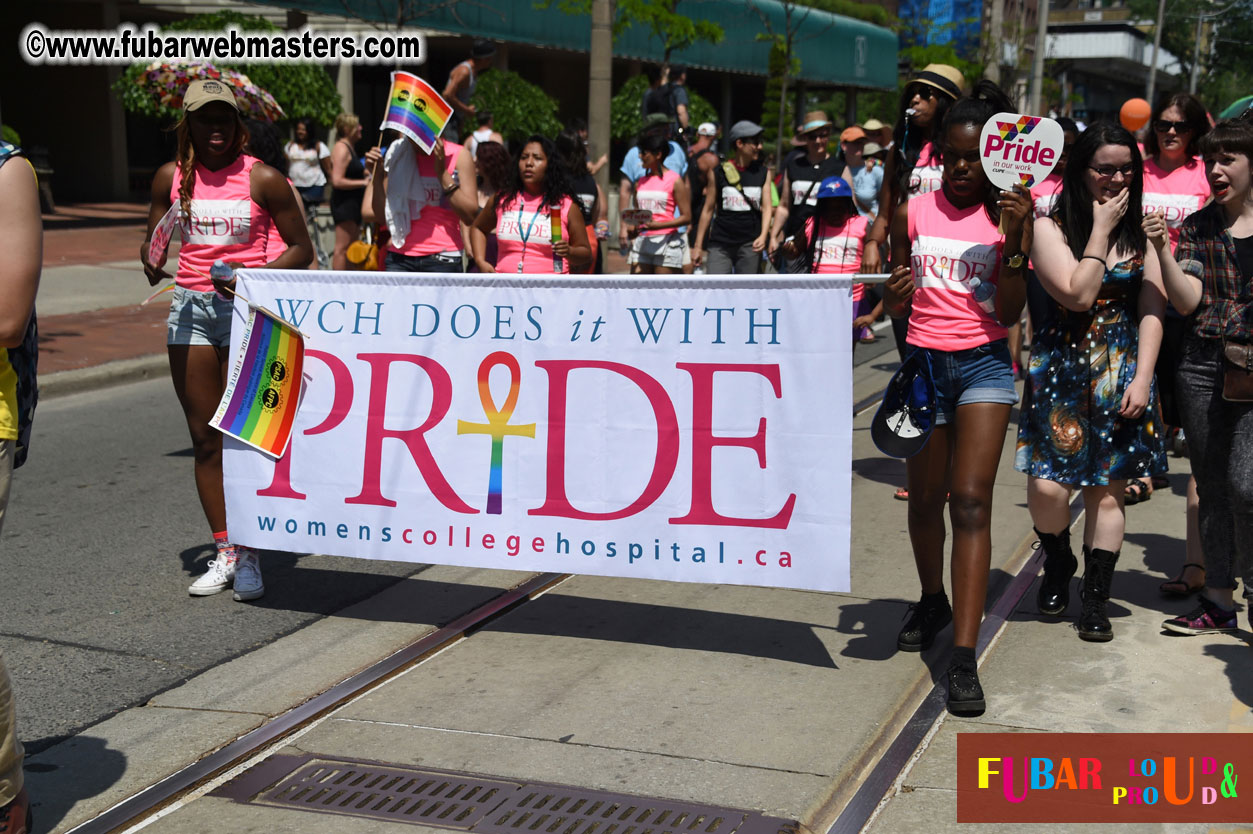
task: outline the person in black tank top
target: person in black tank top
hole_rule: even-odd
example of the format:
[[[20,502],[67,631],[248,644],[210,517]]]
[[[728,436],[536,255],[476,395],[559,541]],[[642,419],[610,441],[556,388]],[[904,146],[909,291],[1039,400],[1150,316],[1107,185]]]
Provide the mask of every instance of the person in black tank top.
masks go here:
[[[608,238],[607,204],[602,190],[589,170],[586,146],[577,131],[567,128],[558,135],[555,141],[556,152],[566,169],[569,184],[583,215],[589,243],[592,249],[592,261],[585,271],[591,274],[602,274],[604,256],[601,241]]]
[[[335,243],[332,258],[332,269],[345,271],[348,267],[346,252],[349,245],[356,240],[360,231],[362,201],[367,183],[364,167],[357,156],[354,144],[361,139],[362,130],[358,117],[352,114],[340,114],[335,123],[337,138],[331,154],[331,189],[330,206],[335,225]]]
[[[688,165],[687,176],[691,197],[693,217],[700,219],[706,196],[707,173],[719,164],[719,159],[712,147],[718,128],[712,123],[706,122],[697,127],[697,140],[688,151]],[[688,238],[690,247],[694,249],[703,247],[704,240],[697,237],[698,225],[694,224],[688,228]]]
[[[824,111],[807,112],[799,134],[806,142],[806,154],[789,162],[785,170],[779,205],[772,223],[770,250],[772,257],[779,255],[779,272],[792,273],[804,273],[810,271],[805,257],[788,258],[779,251],[783,241],[803,229],[805,221],[813,215],[816,202],[814,196],[820,183],[827,177],[842,176],[845,166],[842,160],[832,157],[827,147],[833,125]]]
[[[698,264],[703,260],[709,274],[755,274],[760,271],[761,255],[768,241],[772,209],[769,186],[772,171],[758,159],[761,146],[763,128],[751,122],[742,121],[735,124],[728,134],[733,150],[733,158],[711,169],[706,176],[705,189],[712,198],[705,203],[698,226],[696,240],[704,241],[708,232],[707,248],[693,247],[693,262]]]

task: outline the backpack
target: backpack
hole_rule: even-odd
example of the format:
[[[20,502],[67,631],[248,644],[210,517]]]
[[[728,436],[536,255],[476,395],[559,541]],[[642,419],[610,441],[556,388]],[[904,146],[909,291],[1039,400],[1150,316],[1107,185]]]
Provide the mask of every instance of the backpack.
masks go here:
[[[677,109],[674,99],[672,85],[667,83],[650,90],[646,93],[644,101],[644,116],[656,113],[664,113],[673,119],[677,118]]]
[[[18,437],[15,446],[14,469],[25,464],[29,448],[34,413],[38,400],[37,366],[38,362],[38,336],[36,316],[33,310],[22,343],[19,347],[7,349],[8,359],[17,377]],[[0,142],[0,166],[4,165],[8,160],[23,153],[20,149],[8,142]]]

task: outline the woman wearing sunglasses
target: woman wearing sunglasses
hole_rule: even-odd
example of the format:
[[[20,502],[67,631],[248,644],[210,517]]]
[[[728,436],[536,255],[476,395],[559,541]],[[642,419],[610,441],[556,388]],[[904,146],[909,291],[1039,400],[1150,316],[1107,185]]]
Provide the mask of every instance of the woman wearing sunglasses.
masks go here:
[[[1040,613],[1059,617],[1068,606],[1070,581],[1078,567],[1069,539],[1071,489],[1082,489],[1086,511],[1083,538],[1084,568],[1077,636],[1086,641],[1105,642],[1114,637],[1105,608],[1125,531],[1123,492],[1128,479],[1165,472],[1166,464],[1153,380],[1165,302],[1159,259],[1149,252],[1140,209],[1144,167],[1133,135],[1120,126],[1103,122],[1086,129],[1071,150],[1054,212],[1036,221],[1032,255],[1038,279],[1059,308],[1033,339],[1021,413],[1015,467],[1028,475],[1028,508],[1045,554],[1044,573],[1036,598]]]
[[[1145,216],[1160,214],[1166,222],[1172,253],[1177,246],[1183,221],[1210,200],[1210,189],[1203,162],[1198,158],[1199,143],[1210,127],[1205,109],[1196,97],[1186,93],[1179,93],[1167,98],[1156,108],[1145,143],[1143,212]],[[1164,422],[1171,427],[1182,426],[1174,384],[1188,321],[1169,305],[1165,317],[1163,341],[1156,368]],[[1198,527],[1198,503],[1195,478],[1188,478],[1186,544],[1180,568],[1174,579],[1163,582],[1159,589],[1166,596],[1188,597],[1205,585],[1205,563]],[[1126,502],[1132,504],[1149,500],[1154,488],[1152,479],[1134,479],[1127,485]]]

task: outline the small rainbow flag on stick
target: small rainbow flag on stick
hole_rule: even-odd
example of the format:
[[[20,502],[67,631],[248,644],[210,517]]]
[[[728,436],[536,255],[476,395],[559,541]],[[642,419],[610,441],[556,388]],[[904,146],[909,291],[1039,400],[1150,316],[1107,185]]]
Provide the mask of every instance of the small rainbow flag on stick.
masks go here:
[[[433,88],[420,78],[410,73],[395,71],[391,73],[392,82],[385,118],[379,129],[394,129],[409,137],[427,153],[431,152],[437,139],[451,118],[454,111]]]
[[[280,458],[287,449],[301,397],[303,382],[304,339],[299,331],[269,311],[250,305],[249,322],[241,344],[240,354],[218,407],[210,425],[275,458]]]

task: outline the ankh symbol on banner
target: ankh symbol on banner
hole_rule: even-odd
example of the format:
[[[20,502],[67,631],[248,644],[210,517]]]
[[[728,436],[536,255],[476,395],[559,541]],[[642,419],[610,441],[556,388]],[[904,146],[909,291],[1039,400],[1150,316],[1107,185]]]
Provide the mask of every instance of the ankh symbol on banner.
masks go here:
[[[457,434],[488,434],[492,439],[488,499],[486,513],[491,514],[502,514],[502,502],[503,441],[506,436],[524,436],[534,438],[536,424],[509,425],[509,421],[515,409],[519,394],[521,373],[519,363],[513,355],[503,351],[490,354],[480,364],[478,372],[478,386],[480,399],[488,422],[483,424],[457,420]],[[500,364],[507,367],[510,373],[510,388],[503,408],[498,410],[490,389],[490,374],[492,369]]]

